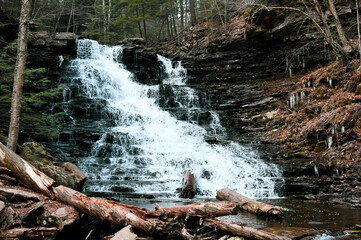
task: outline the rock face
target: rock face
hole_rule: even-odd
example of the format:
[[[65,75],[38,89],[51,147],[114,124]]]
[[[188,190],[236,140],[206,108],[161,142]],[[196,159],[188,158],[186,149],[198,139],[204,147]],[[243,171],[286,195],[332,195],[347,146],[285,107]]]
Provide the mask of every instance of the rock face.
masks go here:
[[[138,81],[144,84],[160,84],[160,75],[162,74],[162,70],[159,66],[156,52],[152,49],[144,47],[145,41],[140,38],[130,38],[118,43],[123,46],[123,51],[122,62],[126,65],[128,70],[134,73]]]
[[[63,33],[57,33],[56,32],[54,36],[47,32],[31,32],[29,37],[28,48],[28,60],[29,62],[28,67],[36,68],[38,67],[47,68],[54,67],[58,66],[61,60],[60,58],[69,58],[76,55],[76,35],[73,33],[61,32]]]
[[[0,30],[0,49],[5,46],[7,45],[7,43],[17,38],[18,31],[18,27],[19,25],[17,20],[7,14],[4,10],[0,8],[0,23],[1,21]]]

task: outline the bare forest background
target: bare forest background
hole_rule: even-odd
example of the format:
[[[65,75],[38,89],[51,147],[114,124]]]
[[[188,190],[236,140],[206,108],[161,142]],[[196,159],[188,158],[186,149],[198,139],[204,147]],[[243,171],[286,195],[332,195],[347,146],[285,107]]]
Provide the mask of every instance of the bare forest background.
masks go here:
[[[34,0],[32,10],[32,19],[31,26],[37,27],[37,30],[53,33],[58,32],[71,32],[106,43],[114,43],[125,38],[138,37],[144,38],[148,45],[152,45],[169,40],[185,29],[186,27],[194,25],[199,22],[217,22],[223,24],[227,21],[227,13],[228,9],[237,9],[246,1],[212,0]],[[16,19],[20,18],[21,0],[0,0],[0,9]]]

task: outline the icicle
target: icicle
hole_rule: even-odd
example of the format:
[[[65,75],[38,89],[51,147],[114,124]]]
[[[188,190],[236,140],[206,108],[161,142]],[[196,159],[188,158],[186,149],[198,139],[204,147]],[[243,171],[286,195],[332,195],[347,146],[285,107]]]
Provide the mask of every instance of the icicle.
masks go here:
[[[331,147],[333,143],[332,136],[328,136],[327,140],[327,144],[328,148],[332,148]]]
[[[304,101],[306,97],[305,92],[301,92],[301,102],[303,102]]]
[[[327,81],[328,81],[330,87],[332,87],[332,79],[329,79],[329,77],[327,77]]]
[[[289,105],[291,109],[294,108],[295,104],[295,97],[293,93],[290,97],[290,101],[289,102],[290,104]]]
[[[298,93],[296,93],[295,96],[296,100],[295,101],[295,105],[299,105],[298,104],[300,100]]]
[[[317,167],[318,166],[314,165],[314,170],[315,174],[319,176],[319,172]]]

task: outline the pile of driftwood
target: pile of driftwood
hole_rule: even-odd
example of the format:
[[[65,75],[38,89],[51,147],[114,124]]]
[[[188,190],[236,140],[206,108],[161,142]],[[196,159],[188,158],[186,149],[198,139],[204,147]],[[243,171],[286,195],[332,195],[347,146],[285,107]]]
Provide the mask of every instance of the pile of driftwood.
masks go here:
[[[217,199],[224,201],[195,203],[188,205],[163,208],[156,204],[156,208],[151,210],[107,200],[89,197],[79,192],[64,186],[54,187],[54,180],[45,175],[6,147],[0,143],[0,159],[1,171],[6,172],[10,175],[9,181],[18,181],[37,193],[30,192],[25,188],[17,187],[16,189],[0,185],[0,225],[2,230],[0,238],[11,239],[29,239],[40,236],[45,239],[54,239],[46,236],[53,236],[62,231],[65,226],[79,219],[79,212],[107,222],[112,226],[126,227],[118,233],[105,239],[227,239],[233,236],[240,236],[247,239],[272,239],[277,240],[290,239],[240,224],[220,220],[215,218],[226,215],[237,214],[239,209],[272,217],[282,217],[282,213],[279,208],[249,199],[228,189],[222,189],[217,192]],[[38,224],[43,227],[24,228],[22,227],[10,228],[14,221],[25,221],[41,208],[43,213],[36,215]],[[18,203],[11,202],[15,199],[23,199],[20,210],[16,207]],[[130,232],[131,227],[137,236]],[[191,173],[187,174],[188,178],[192,178]],[[86,239],[90,239],[90,232]],[[24,205],[24,201],[30,203]],[[30,206],[30,210],[25,208]]]

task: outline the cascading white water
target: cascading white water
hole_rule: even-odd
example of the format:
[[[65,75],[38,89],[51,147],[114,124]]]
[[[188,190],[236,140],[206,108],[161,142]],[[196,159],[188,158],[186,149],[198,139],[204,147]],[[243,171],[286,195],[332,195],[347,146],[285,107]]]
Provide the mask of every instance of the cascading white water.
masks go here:
[[[170,112],[159,107],[161,91],[172,91],[174,105],[178,108],[187,108],[187,111],[200,111],[200,100],[193,89],[185,86],[186,78],[186,72],[179,62],[174,69],[169,59],[158,55],[158,59],[164,66],[168,77],[163,80],[163,84],[156,86],[147,86],[135,82],[132,73],[126,70],[120,61],[122,52],[122,46],[109,47],[100,45],[96,42],[91,40],[78,40],[78,58],[72,61],[69,67],[75,73],[71,80],[72,84],[77,84],[79,91],[87,98],[104,101],[103,117],[114,126],[103,125],[101,138],[94,143],[90,155],[79,160],[78,164],[88,177],[88,182],[85,191],[96,192],[128,191],[172,197],[176,196],[176,189],[180,187],[185,171],[189,169],[195,174],[199,192],[198,196],[209,196],[214,197],[218,189],[227,187],[253,198],[276,197],[275,188],[275,181],[282,175],[275,165],[264,163],[252,149],[233,142],[229,142],[221,144],[209,144],[203,139],[208,134],[224,134],[218,118],[214,112],[210,112],[211,121],[208,130],[196,124],[190,119],[186,121],[179,120]],[[67,99],[71,91],[67,91]]]

